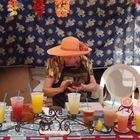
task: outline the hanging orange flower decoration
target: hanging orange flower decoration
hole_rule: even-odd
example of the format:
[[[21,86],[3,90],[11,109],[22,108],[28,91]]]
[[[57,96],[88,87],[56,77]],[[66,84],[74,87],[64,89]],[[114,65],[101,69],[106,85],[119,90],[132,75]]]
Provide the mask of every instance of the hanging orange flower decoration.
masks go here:
[[[140,4],[140,0],[131,0],[131,2],[136,4]]]
[[[55,0],[55,7],[56,15],[59,17],[66,17],[68,15],[70,8],[70,0]]]
[[[13,16],[17,15],[18,5],[18,1],[16,0],[9,0],[8,3],[7,7],[9,12],[10,12],[10,16]]]
[[[43,0],[33,0],[34,5],[33,8],[34,11],[37,15],[40,20],[42,17],[43,12],[44,14],[44,4]]]

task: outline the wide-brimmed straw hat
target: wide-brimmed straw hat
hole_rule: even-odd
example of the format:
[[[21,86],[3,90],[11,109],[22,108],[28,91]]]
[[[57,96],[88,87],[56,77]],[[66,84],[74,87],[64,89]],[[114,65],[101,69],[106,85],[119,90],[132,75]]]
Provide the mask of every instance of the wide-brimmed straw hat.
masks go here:
[[[51,55],[60,56],[76,56],[88,54],[92,49],[88,47],[82,42],[80,41],[76,38],[72,36],[68,37],[66,37],[62,39],[61,44],[50,49],[48,49],[47,53]]]

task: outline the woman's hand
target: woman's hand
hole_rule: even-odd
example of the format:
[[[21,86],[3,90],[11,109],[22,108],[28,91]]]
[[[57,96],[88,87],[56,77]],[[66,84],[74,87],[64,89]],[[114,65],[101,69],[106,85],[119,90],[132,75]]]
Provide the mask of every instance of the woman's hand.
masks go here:
[[[64,82],[63,80],[60,86],[60,88],[62,92],[67,88],[69,88],[67,87],[71,85],[73,81],[71,80],[65,80]]]
[[[68,91],[69,90],[72,92],[77,92],[84,91],[85,85],[81,83],[79,84],[74,85],[73,83],[71,87],[68,87]]]
[[[76,89],[70,86],[71,87],[67,87],[67,89],[71,92],[76,92]]]

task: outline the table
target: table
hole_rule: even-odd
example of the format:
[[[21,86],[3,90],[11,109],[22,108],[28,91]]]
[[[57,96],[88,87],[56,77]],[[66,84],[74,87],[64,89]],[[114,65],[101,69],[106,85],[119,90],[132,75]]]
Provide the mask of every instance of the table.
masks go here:
[[[121,134],[113,131],[109,134],[103,135],[105,134],[101,134],[97,132],[93,133],[95,134],[90,135],[88,130],[87,129],[84,131],[78,132],[80,131],[71,134],[68,136],[41,136],[38,132],[39,125],[37,124],[26,124],[26,128],[30,128],[35,130],[21,129],[20,128],[20,132],[16,132],[15,129],[10,130],[6,132],[0,133],[0,140],[2,139],[7,140],[19,140],[17,139],[24,140],[64,140],[77,139],[81,140],[96,139],[116,139],[120,140],[122,139],[124,140],[124,138],[120,138],[121,135],[121,137],[126,136],[130,136],[129,140],[130,139],[132,138],[135,139],[140,139],[140,135],[139,134],[132,131],[126,134]],[[7,107],[6,112],[6,116],[5,114],[6,119],[6,123],[4,123],[2,128],[0,128],[1,129],[5,128],[9,126],[12,126],[16,124],[16,122],[11,122],[10,117],[11,107]],[[79,129],[79,126],[77,125],[71,125],[72,128],[70,129],[74,130]],[[53,129],[54,128],[56,127],[54,123]],[[129,128],[131,128],[131,125],[129,125]],[[85,128],[85,126],[82,127]],[[73,123],[72,121],[71,123]]]

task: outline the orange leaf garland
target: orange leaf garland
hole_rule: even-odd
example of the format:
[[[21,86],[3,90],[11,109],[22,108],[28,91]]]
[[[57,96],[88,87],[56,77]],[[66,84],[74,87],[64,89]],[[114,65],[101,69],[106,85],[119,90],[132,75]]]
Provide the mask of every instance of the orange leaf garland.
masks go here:
[[[131,2],[136,4],[140,4],[140,0],[131,0]]]
[[[7,7],[9,12],[10,12],[10,16],[13,16],[17,15],[18,5],[18,1],[16,0],[9,0],[8,3]]]
[[[66,17],[68,15],[70,8],[70,0],[55,0],[55,7],[56,15],[59,17]]]

